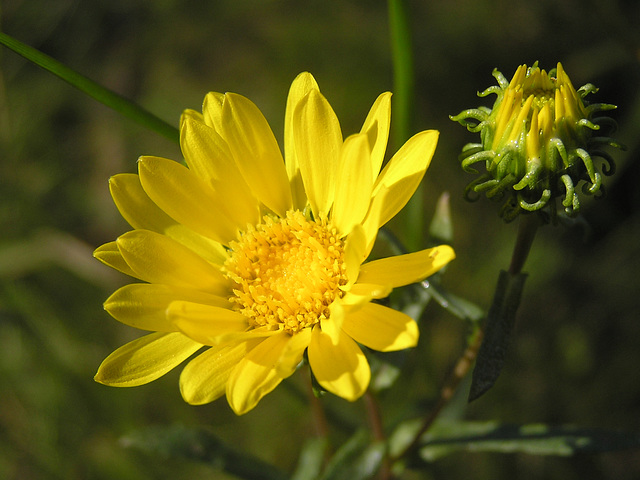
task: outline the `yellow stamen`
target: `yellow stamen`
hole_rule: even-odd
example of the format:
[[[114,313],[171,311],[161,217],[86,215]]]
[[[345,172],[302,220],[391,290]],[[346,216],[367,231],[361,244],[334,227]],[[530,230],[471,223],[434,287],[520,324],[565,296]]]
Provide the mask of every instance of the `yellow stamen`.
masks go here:
[[[224,263],[225,274],[235,283],[231,300],[248,319],[252,327],[266,326],[293,334],[307,327],[313,326],[330,315],[329,306],[344,294],[340,287],[347,283],[344,259],[344,245],[337,230],[325,220],[317,221],[307,220],[300,211],[288,211],[285,218],[264,217],[264,222],[243,233],[239,241],[231,243],[230,258]]]

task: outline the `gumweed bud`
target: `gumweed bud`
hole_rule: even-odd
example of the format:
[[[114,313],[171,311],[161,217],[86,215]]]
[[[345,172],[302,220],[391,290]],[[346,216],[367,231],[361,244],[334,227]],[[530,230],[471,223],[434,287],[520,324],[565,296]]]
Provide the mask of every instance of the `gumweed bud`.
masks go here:
[[[614,105],[597,103],[589,104],[583,99],[589,94],[598,91],[594,85],[588,83],[576,91],[560,63],[547,73],[539,68],[536,61],[531,67],[520,65],[510,82],[496,69],[493,74],[499,84],[478,94],[481,98],[494,93],[497,97],[492,108],[482,107],[466,110],[450,118],[465,126],[472,132],[480,132],[481,142],[464,145],[460,158],[463,170],[480,175],[467,186],[465,194],[467,199],[474,200],[483,194],[491,199],[503,202],[500,215],[508,223],[521,213],[532,212],[546,213],[545,219],[555,221],[557,214],[556,198],[560,198],[565,214],[572,217],[578,214],[580,207],[580,193],[584,195],[603,194],[602,175],[612,175],[616,167],[612,157],[601,149],[607,145],[621,148],[620,144],[606,135],[615,131],[615,122],[599,112],[615,109]],[[602,174],[595,168],[594,157],[602,159]],[[485,171],[479,172],[474,166],[485,163]]]

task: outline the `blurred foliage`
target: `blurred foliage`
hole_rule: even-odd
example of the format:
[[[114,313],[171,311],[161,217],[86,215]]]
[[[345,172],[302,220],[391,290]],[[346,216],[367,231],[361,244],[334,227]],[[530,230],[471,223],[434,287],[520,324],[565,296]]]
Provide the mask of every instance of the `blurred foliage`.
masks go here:
[[[104,356],[137,335],[101,311],[102,301],[127,280],[91,259],[91,250],[127,229],[109,198],[106,179],[116,173],[136,170],[135,159],[144,153],[180,159],[178,146],[120,116],[5,49],[0,51],[0,479],[131,479],[232,478],[185,458],[169,458],[128,448],[119,440],[137,430],[158,425],[207,426],[226,443],[292,473],[305,440],[314,435],[303,375],[295,375],[246,416],[235,418],[224,401],[201,407],[187,406],[179,396],[176,371],[147,386],[123,390],[96,385],[91,379]],[[444,2],[408,1],[413,38],[415,79],[413,131],[434,127],[441,131],[440,143],[424,184],[425,212],[433,212],[439,195],[450,191],[456,258],[441,281],[450,291],[487,309],[499,270],[507,266],[516,228],[502,223],[490,201],[467,204],[461,196],[468,179],[456,157],[471,135],[447,117],[480,102],[474,95],[493,83],[491,71],[496,66],[509,77],[518,65],[539,60],[543,69],[562,62],[576,86],[591,82],[601,88],[592,100],[617,104],[618,139],[629,147],[626,153],[614,153],[619,169],[609,183],[607,197],[584,204],[584,226],[545,228],[539,233],[525,270],[529,275],[505,367],[495,388],[465,410],[469,421],[497,420],[515,424],[548,423],[640,431],[639,286],[640,191],[634,183],[640,176],[639,150],[640,4],[632,0],[601,2],[594,0],[457,0]],[[302,70],[311,71],[336,110],[346,132],[356,132],[377,94],[394,88],[385,1],[290,0],[156,1],[0,0],[1,29],[138,103],[175,126],[183,108],[199,108],[206,91],[236,91],[256,101],[281,140],[285,101],[290,81]],[[635,451],[563,458],[466,452],[444,457],[418,473],[406,472],[405,478],[471,478],[630,479],[640,477],[640,458]],[[464,347],[466,325],[431,301],[422,319],[420,347],[408,356],[395,387],[379,394],[388,424],[423,415],[434,405],[441,384]],[[360,405],[325,396],[335,446],[346,442],[366,422]],[[401,233],[402,217],[389,226]]]

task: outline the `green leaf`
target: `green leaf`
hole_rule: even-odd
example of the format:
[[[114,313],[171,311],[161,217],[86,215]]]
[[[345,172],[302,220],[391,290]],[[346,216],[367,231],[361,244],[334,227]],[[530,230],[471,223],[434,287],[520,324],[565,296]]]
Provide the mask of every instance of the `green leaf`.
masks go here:
[[[423,438],[424,441],[420,450],[420,457],[425,461],[430,462],[447,455],[461,451],[478,452],[523,453],[534,455],[544,455],[567,456],[580,453],[608,452],[629,449],[640,448],[640,433],[581,428],[568,426],[551,426],[540,424],[533,424],[521,426],[500,425],[496,422],[437,422]]]
[[[121,442],[123,446],[138,449],[153,455],[160,455],[166,458],[183,458],[204,463],[238,477],[250,480],[284,480],[288,477],[273,466],[251,455],[235,450],[230,447],[208,430],[202,428],[188,427],[180,425],[172,425],[170,426],[158,426],[148,427],[134,432],[122,438]]]
[[[371,443],[370,435],[365,430],[359,430],[343,445],[339,449],[329,463],[324,473],[319,480],[368,480],[375,477],[375,474],[379,469],[384,457],[386,449],[386,445],[382,442],[377,442]]]
[[[450,292],[439,283],[439,272],[433,276],[423,281],[419,284],[427,293],[432,298],[442,307],[458,318],[468,321],[473,324],[478,324],[485,314],[483,310],[475,304],[456,295]]]
[[[309,480],[318,478],[320,474],[328,448],[329,444],[327,439],[323,437],[314,437],[306,441],[300,454],[296,470],[290,480]]]
[[[472,377],[472,382],[469,395],[470,402],[480,397],[492,387],[499,376],[504,364],[511,333],[527,275],[523,273],[512,274],[505,271],[501,271],[491,307],[488,314],[483,343],[480,348]]]
[[[442,193],[437,202],[435,212],[429,227],[429,237],[433,239],[436,243],[451,243],[453,240],[453,225],[451,217],[450,202],[450,196],[448,192]]]
[[[406,360],[406,351],[386,352],[382,353],[371,350],[367,350],[367,356],[371,369],[371,379],[369,387],[373,392],[378,392],[391,388],[401,373],[401,369]]]
[[[27,45],[4,33],[0,32],[0,43],[35,64],[41,67],[107,106],[163,136],[177,143],[179,142],[179,133],[178,129],[124,97],[100,85],[94,81],[66,66],[60,62],[34,48]]]

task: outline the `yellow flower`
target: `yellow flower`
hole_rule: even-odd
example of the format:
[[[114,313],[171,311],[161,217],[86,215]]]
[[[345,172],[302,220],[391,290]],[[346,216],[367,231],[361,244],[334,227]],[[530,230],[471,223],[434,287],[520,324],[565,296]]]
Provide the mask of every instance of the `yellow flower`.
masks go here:
[[[202,349],[184,368],[179,379],[182,397],[191,404],[206,404],[225,394],[232,409],[239,415],[251,410],[263,397],[294,372],[306,349],[312,373],[323,388],[348,400],[356,400],[367,390],[371,371],[359,344],[382,352],[415,347],[419,328],[410,316],[370,301],[387,296],[394,287],[410,284],[435,273],[455,256],[448,245],[365,263],[379,229],[405,205],[424,175],[435,149],[439,132],[426,130],[409,139],[380,172],[388,138],[391,93],[384,93],[377,98],[359,133],[343,139],[338,119],[310,73],[301,73],[293,82],[288,97],[285,118],[284,161],[269,125],[257,107],[245,97],[232,93],[209,93],[204,100],[203,113],[186,110],[181,119],[181,147],[187,166],[159,157],[140,157],[138,174],[119,174],[110,179],[110,190],[117,208],[134,229],[95,250],[95,255],[101,262],[144,282],[122,286],[105,303],[105,309],[117,320],[133,327],[154,332],[120,347],[104,360],[94,379],[111,386],[135,386],[154,381]]]

